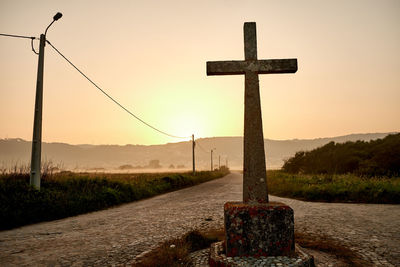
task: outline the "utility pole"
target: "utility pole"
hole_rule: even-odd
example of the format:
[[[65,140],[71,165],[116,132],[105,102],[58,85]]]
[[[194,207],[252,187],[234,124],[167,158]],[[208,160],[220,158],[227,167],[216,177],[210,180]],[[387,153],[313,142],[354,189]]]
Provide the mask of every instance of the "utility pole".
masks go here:
[[[220,162],[221,156],[219,154],[219,171],[221,169],[221,165]]]
[[[214,149],[211,149],[211,171],[213,171],[213,151],[217,149],[216,148],[212,148]]]
[[[193,171],[193,175],[195,175],[195,147],[194,134],[192,134],[192,163]]]
[[[213,149],[211,149],[211,171],[213,171]]]
[[[34,118],[33,135],[32,144],[31,163],[30,182],[35,188],[40,189],[41,163],[41,152],[42,130],[42,114],[43,92],[43,81],[44,59],[44,51],[46,39],[44,34],[40,34],[40,43],[38,64],[37,77],[36,92],[35,103]]]
[[[32,141],[31,164],[30,179],[30,184],[39,190],[40,190],[41,170],[41,154],[42,132],[42,127],[43,93],[43,84],[44,62],[44,50],[46,41],[46,37],[47,31],[52,24],[63,16],[59,12],[53,17],[53,21],[48,26],[45,31],[45,34],[40,34],[40,42],[38,64],[37,78],[36,89],[35,104],[34,117],[33,136]]]

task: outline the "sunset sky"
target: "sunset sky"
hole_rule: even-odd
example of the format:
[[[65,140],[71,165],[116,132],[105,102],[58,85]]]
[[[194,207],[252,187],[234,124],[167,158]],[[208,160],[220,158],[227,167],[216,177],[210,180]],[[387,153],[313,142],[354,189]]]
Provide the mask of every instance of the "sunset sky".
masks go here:
[[[47,39],[103,89],[143,120],[165,132],[180,136],[190,136],[193,132],[196,138],[218,136],[242,136],[243,130],[244,76],[206,76],[206,61],[229,60],[243,60],[243,22],[250,21],[257,22],[258,59],[298,58],[298,72],[294,74],[260,75],[260,87],[264,134],[265,138],[280,139],[329,137],[354,133],[389,132],[400,131],[400,1],[337,0],[331,1],[308,0],[304,1],[217,1],[213,0],[191,1],[176,0],[162,1],[151,0],[141,1],[57,1],[30,1],[0,0],[0,33],[40,37],[56,12],[63,12],[63,17],[49,28]],[[43,126],[43,141],[77,144],[158,144],[183,141],[160,134],[139,122],[108,99],[47,45],[45,55]],[[37,56],[31,50],[30,40],[0,37],[0,138],[15,138],[32,139],[33,116],[37,69]]]

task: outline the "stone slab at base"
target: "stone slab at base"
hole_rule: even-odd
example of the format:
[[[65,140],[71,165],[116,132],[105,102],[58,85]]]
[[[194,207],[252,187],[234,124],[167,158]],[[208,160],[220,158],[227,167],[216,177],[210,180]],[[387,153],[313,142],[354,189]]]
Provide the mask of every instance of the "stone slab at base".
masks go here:
[[[247,256],[245,257],[290,256],[295,252],[294,232],[294,214],[292,209],[288,206],[284,204],[275,202],[263,203],[226,202],[224,206],[224,215],[226,238],[226,254],[228,257]]]
[[[262,256],[257,258],[253,257],[227,257],[223,252],[223,242],[218,242],[212,244],[210,248],[209,267],[225,267],[248,266],[265,266],[296,267],[315,267],[314,262],[314,258],[310,255],[303,251],[300,246],[295,245],[295,253],[292,257],[284,256],[274,256],[266,257]]]

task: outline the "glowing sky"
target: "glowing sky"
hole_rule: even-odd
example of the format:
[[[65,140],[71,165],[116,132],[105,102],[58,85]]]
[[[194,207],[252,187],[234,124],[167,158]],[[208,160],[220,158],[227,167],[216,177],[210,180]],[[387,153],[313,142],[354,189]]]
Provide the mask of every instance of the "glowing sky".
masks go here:
[[[187,136],[194,133],[196,137],[225,136],[239,136],[243,134],[244,76],[206,76],[206,61],[243,60],[243,23],[248,20],[257,22],[258,59],[298,58],[299,71],[295,74],[260,75],[260,84],[264,137],[274,139],[309,138],[333,136],[355,133],[400,131],[400,1],[337,0],[331,1],[231,1],[204,0],[200,1],[157,0],[135,1],[56,1],[13,1],[0,0],[0,33],[39,36],[51,21],[54,14],[59,11],[65,15],[50,28],[47,38],[76,65],[105,90],[142,119],[162,130],[174,135]],[[43,127],[43,140],[50,142],[105,144],[157,144],[180,141],[160,134],[134,119],[105,97],[47,45],[45,60]],[[0,37],[0,138],[18,137],[31,140],[37,65],[37,56],[31,51],[30,40]]]

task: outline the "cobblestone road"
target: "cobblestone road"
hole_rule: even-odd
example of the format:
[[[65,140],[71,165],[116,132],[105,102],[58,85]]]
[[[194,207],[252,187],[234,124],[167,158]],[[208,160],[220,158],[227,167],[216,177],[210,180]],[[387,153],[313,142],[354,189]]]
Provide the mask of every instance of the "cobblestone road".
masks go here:
[[[242,174],[234,173],[223,178],[193,187],[106,210],[50,222],[41,223],[7,231],[0,232],[0,266],[102,266],[132,262],[137,256],[155,247],[158,243],[183,234],[195,228],[221,227],[223,222],[223,204],[227,201],[241,201]],[[379,266],[400,266],[400,205],[343,204],[313,203],[275,197],[270,198],[274,201],[281,201],[291,206],[295,212],[295,227],[303,232],[328,235],[342,242],[373,264]]]

